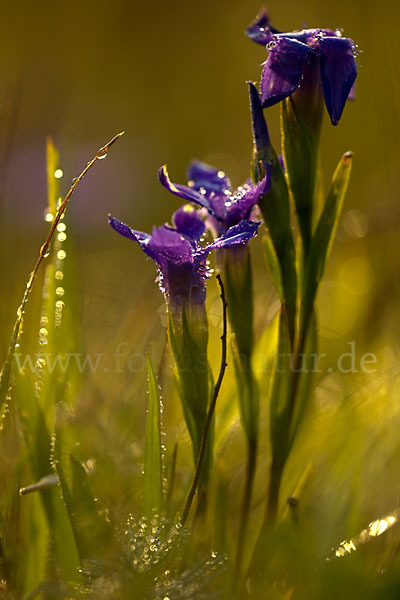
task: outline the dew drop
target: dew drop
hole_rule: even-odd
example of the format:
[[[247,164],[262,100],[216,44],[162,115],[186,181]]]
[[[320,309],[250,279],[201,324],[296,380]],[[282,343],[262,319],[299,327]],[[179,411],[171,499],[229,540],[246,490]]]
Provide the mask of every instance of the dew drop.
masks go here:
[[[58,235],[58,241],[62,242],[66,240],[67,236],[64,232],[60,232]]]
[[[63,177],[63,173],[62,169],[58,168],[59,169],[56,169],[54,173],[54,177],[57,179],[59,179]]]
[[[59,250],[57,253],[57,258],[60,260],[64,260],[66,257],[66,252],[63,250]]]
[[[63,296],[65,292],[64,288],[62,287],[57,287],[56,290],[56,295],[59,296]]]

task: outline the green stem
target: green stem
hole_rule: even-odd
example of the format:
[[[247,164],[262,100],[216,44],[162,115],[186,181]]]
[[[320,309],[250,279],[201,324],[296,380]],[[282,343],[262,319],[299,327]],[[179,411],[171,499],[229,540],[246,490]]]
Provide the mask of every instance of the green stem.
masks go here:
[[[221,291],[221,297],[223,309],[223,330],[221,338],[222,346],[221,363],[219,375],[215,386],[213,395],[208,410],[201,439],[199,452],[193,481],[186,500],[181,520],[181,527],[186,523],[200,479],[204,458],[206,453],[208,437],[211,427],[213,419],[216,403],[227,365],[226,361],[227,351],[227,306],[225,296],[224,286],[220,275],[216,275]]]
[[[281,481],[285,464],[277,464],[273,459],[270,469],[270,478],[266,510],[263,527],[264,531],[267,526],[275,524],[278,512],[279,500]]]
[[[257,447],[257,441],[254,439],[248,439],[247,448],[246,477],[243,492],[239,530],[237,550],[235,562],[234,577],[234,585],[240,577],[245,544],[247,527],[251,502],[254,479],[256,467]]]

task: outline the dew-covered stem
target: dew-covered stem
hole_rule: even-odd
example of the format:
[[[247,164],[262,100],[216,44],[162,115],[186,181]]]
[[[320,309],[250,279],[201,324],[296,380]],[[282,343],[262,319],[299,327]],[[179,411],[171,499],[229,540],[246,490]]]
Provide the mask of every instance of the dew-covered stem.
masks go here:
[[[58,224],[62,217],[69,201],[76,188],[86,174],[96,162],[106,156],[110,147],[126,132],[120,132],[112,138],[109,142],[99,149],[95,156],[88,163],[78,177],[74,179],[70,188],[64,199],[60,205],[55,217],[51,224],[50,229],[45,241],[40,248],[38,258],[34,267],[28,278],[25,290],[19,307],[17,310],[17,319],[14,325],[5,362],[4,363],[0,375],[0,407],[2,406],[6,397],[8,390],[13,356],[18,339],[22,329],[23,317],[26,305],[30,295],[34,281],[42,262],[49,254],[49,249],[53,236]]]

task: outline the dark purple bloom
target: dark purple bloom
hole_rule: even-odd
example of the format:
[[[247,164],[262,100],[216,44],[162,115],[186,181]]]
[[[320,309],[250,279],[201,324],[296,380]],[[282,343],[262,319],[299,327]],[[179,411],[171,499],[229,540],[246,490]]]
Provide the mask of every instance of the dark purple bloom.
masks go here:
[[[209,270],[207,266],[207,257],[212,250],[237,246],[247,243],[256,233],[259,223],[244,221],[228,229],[222,237],[203,247],[198,243],[205,230],[204,222],[190,205],[177,210],[173,217],[174,226],[164,225],[160,227],[154,227],[151,235],[133,229],[119,220],[109,216],[109,223],[120,234],[138,243],[142,249],[157,265],[159,272],[159,281],[161,289],[165,293],[168,303],[172,304],[174,308],[182,308],[186,303],[197,304],[203,304],[205,300],[205,282],[209,275]]]
[[[273,28],[270,24],[268,13],[264,8],[261,13],[257,17],[253,23],[247,28],[246,32],[249,38],[256,42],[265,46],[272,41],[273,34],[279,33],[279,31]]]
[[[310,85],[306,80],[312,73],[318,73],[318,79],[315,83],[322,86],[326,106],[333,125],[337,124],[342,114],[346,102],[350,94],[357,75],[357,65],[354,57],[355,49],[354,42],[349,38],[344,38],[338,30],[334,31],[327,29],[306,29],[297,32],[283,33],[274,33],[262,17],[252,25],[247,32],[251,39],[268,47],[269,55],[265,63],[260,86],[262,104],[264,108],[276,104],[289,96],[296,91],[299,86]],[[308,68],[311,62],[318,62],[318,70]]]
[[[268,175],[254,187],[247,183],[232,192],[230,182],[224,172],[199,161],[193,161],[189,167],[187,175],[189,180],[187,185],[172,184],[165,165],[159,171],[160,182],[170,191],[181,198],[206,208],[213,219],[217,230],[222,235],[230,229],[243,221],[249,223],[251,211],[257,203],[268,191],[271,183]]]

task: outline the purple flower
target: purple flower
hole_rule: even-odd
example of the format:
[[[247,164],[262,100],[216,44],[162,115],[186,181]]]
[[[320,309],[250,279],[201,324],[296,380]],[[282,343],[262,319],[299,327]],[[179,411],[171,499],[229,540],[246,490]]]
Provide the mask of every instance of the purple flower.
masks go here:
[[[270,25],[269,16],[267,10],[264,8],[261,12],[256,18],[254,22],[247,28],[246,32],[248,37],[257,43],[264,45],[264,46],[271,42],[274,34],[279,33],[279,31],[275,29]]]
[[[354,57],[355,51],[354,42],[349,38],[344,38],[339,30],[334,31],[327,29],[305,29],[296,32],[278,33],[270,27],[266,14],[248,28],[247,33],[251,39],[268,47],[269,55],[265,63],[260,86],[262,104],[264,108],[271,106],[283,100],[292,94],[300,87],[304,87],[311,84],[308,78],[318,76],[317,84],[322,86],[326,106],[333,125],[337,124],[342,114],[346,102],[350,94],[357,75],[357,65]],[[309,67],[314,63],[318,65],[317,70]]]
[[[138,243],[144,252],[156,263],[159,273],[159,280],[160,286],[166,297],[168,304],[173,306],[174,310],[183,308],[186,304],[197,305],[205,304],[205,284],[209,274],[207,263],[208,254],[215,249],[232,247],[246,243],[256,232],[259,224],[243,221],[237,225],[229,228],[223,236],[202,248],[199,242],[205,230],[204,222],[190,205],[186,205],[173,214],[173,226],[167,225],[153,228],[152,234],[144,233],[133,229],[119,220],[109,216],[109,223],[120,234]]]
[[[206,208],[213,220],[219,234],[223,235],[234,226],[238,226],[241,222],[245,223],[244,228],[249,227],[251,211],[257,203],[269,190],[271,184],[270,176],[264,177],[255,187],[247,183],[232,192],[230,181],[223,171],[196,160],[191,163],[188,169],[188,185],[175,184],[170,181],[166,166],[161,167],[158,174],[161,183],[170,191],[181,198]]]

